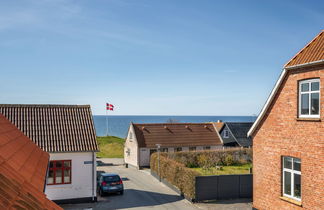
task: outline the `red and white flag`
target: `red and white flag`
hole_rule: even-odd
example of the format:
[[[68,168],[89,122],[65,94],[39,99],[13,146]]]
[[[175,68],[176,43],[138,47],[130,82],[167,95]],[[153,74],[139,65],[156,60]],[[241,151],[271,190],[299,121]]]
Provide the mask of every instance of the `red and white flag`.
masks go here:
[[[106,104],[106,110],[110,110],[113,111],[114,109],[114,105],[107,103]]]

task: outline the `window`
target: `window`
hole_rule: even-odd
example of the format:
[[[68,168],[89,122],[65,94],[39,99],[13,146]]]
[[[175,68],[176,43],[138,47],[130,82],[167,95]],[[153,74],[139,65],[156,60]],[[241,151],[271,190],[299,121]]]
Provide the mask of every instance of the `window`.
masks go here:
[[[223,138],[224,137],[225,138],[229,138],[229,131],[228,130],[224,130]]]
[[[301,160],[297,158],[287,157],[283,157],[283,179],[282,177],[283,183],[283,195],[286,197],[301,201]]]
[[[53,160],[55,161],[50,161],[49,171],[48,173],[47,184],[50,185],[66,184],[70,184],[71,182],[71,160]]]
[[[182,151],[182,147],[178,147],[174,150],[176,150],[176,152],[181,152]]]
[[[130,152],[131,152],[130,148],[127,148],[127,152],[126,150],[127,156],[130,156]]]
[[[157,149],[150,149],[150,157],[153,153],[157,152]]]
[[[168,148],[161,148],[161,152],[168,152]]]
[[[209,146],[205,146],[204,145],[203,150],[210,150],[211,147]]]
[[[196,151],[196,147],[189,147],[189,151]]]
[[[320,99],[320,83],[319,79],[310,79],[312,80],[307,80],[299,82],[299,117],[311,117],[315,118],[319,117]]]

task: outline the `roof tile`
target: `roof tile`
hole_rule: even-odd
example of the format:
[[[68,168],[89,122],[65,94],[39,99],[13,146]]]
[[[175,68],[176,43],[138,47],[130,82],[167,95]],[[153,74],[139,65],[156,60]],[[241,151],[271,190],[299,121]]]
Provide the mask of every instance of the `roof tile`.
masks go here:
[[[91,111],[89,105],[24,105],[2,104],[0,107],[0,113],[1,113],[14,124],[27,136],[35,142],[39,147],[48,152],[73,152],[94,151],[98,151],[98,147],[96,137]]]
[[[296,65],[308,63],[316,61],[324,60],[324,30],[322,30],[317,36],[300,51],[284,66],[287,67],[294,66]]]
[[[4,116],[0,114],[0,209],[46,209],[62,209],[51,201],[47,199],[43,192],[45,181],[47,166],[49,159],[49,154],[43,151],[9,121]]]

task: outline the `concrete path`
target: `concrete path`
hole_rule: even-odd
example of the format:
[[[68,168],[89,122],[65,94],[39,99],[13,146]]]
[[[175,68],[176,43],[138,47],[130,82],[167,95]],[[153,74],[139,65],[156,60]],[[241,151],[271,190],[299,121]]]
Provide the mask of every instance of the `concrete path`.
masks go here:
[[[65,209],[139,209],[164,209],[187,210],[198,209],[196,207],[186,200],[177,195],[174,191],[164,185],[154,178],[145,170],[139,170],[132,168],[126,168],[122,165],[115,165],[110,163],[120,163],[120,161],[105,159],[100,159],[103,166],[98,166],[96,170],[114,173],[118,173],[122,177],[125,191],[123,195],[109,195],[102,197],[98,196],[98,203],[78,204],[60,205]]]
[[[98,160],[97,172],[102,172],[117,173],[122,177],[125,190],[123,195],[109,195],[102,197],[98,196],[98,203],[75,204],[61,205],[64,209],[93,209],[97,210],[106,209],[151,209],[186,210],[208,209],[233,210],[247,210],[253,209],[250,200],[237,200],[221,201],[206,203],[201,203],[193,204],[179,196],[179,195],[150,175],[149,170],[139,170],[132,168],[125,168],[123,165],[123,160],[114,158],[114,159],[103,158]]]

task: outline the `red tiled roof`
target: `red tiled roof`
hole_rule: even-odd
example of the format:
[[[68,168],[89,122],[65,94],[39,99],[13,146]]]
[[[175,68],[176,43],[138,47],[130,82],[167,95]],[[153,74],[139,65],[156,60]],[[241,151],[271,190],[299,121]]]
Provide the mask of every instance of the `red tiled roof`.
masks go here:
[[[39,147],[48,152],[75,152],[98,151],[98,148],[94,126],[90,106],[88,105],[26,105],[0,104],[0,114],[2,114],[15,125],[27,136],[35,142]]]
[[[316,61],[324,60],[324,30],[322,30],[317,36],[300,51],[284,66],[287,67],[288,67],[306,63],[308,63]]]
[[[224,124],[224,122],[212,122],[212,123],[215,127],[218,132],[223,128]]]
[[[137,140],[139,147],[149,147],[151,148],[156,147],[156,144],[161,144],[162,147],[192,146],[207,146],[222,145],[221,141],[217,132],[212,124],[213,123],[158,123],[156,124],[133,124]]]
[[[45,194],[43,193],[48,162],[49,160],[49,154],[43,151],[2,115],[0,113],[0,209],[62,209],[51,201],[47,199]]]

